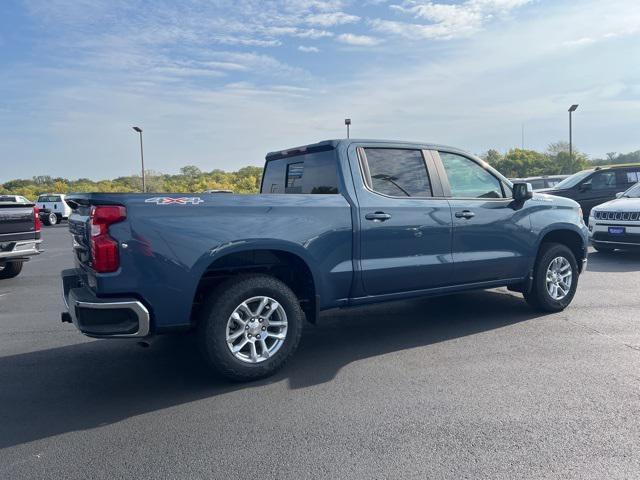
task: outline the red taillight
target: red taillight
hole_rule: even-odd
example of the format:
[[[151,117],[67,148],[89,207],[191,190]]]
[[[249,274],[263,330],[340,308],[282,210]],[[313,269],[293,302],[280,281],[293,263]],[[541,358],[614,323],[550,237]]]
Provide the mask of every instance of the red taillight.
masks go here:
[[[91,243],[92,265],[93,269],[99,273],[115,272],[119,267],[119,260],[118,243],[108,235],[109,226],[115,223],[122,221],[126,218],[126,209],[122,206],[94,206],[91,212]]]
[[[39,216],[39,210],[37,206],[33,206],[34,222],[34,231],[36,232],[40,232],[41,230],[41,222]]]

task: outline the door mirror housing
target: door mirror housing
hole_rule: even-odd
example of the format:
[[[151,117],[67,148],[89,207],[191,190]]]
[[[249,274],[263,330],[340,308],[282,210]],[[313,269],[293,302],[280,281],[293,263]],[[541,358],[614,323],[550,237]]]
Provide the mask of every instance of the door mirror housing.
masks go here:
[[[524,182],[517,182],[513,184],[512,190],[513,192],[513,197],[515,201],[523,202],[533,197],[533,189],[530,183]]]
[[[583,183],[578,186],[578,190],[581,192],[583,192],[587,191],[591,189],[591,183]]]

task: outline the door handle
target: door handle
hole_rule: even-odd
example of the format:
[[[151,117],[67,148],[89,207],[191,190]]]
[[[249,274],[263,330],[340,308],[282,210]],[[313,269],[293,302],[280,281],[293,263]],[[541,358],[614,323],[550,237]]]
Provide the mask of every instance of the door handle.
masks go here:
[[[365,215],[365,219],[374,221],[381,222],[385,221],[391,218],[391,215],[383,212],[377,212],[373,213],[369,213]]]
[[[464,211],[455,212],[455,217],[457,218],[461,218],[470,219],[474,217],[475,215],[476,214],[468,210],[464,210]]]

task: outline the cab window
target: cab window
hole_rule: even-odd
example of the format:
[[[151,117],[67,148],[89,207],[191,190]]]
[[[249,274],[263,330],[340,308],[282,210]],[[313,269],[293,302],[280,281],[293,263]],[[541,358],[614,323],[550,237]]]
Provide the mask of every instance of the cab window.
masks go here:
[[[503,191],[500,180],[476,162],[466,157],[460,155],[447,152],[439,152],[448,180],[452,198],[504,198]]]
[[[592,190],[605,190],[612,189],[617,187],[616,172],[614,171],[602,171],[594,173],[587,181],[583,182],[582,186],[589,188]]]

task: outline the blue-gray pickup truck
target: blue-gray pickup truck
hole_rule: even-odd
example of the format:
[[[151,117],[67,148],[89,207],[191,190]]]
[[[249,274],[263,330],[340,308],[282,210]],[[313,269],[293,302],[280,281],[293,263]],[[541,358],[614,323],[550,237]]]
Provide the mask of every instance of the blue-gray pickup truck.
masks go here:
[[[299,343],[304,320],[315,322],[323,310],[409,298],[504,286],[521,293],[532,306],[543,311],[560,311],[570,304],[587,259],[588,231],[578,204],[573,200],[534,193],[528,183],[512,183],[482,160],[460,150],[432,144],[342,139],[267,154],[260,194],[129,194],[95,193],[70,195],[67,200],[73,211],[69,220],[76,267],[62,273],[64,296],[68,311],[62,314],[63,321],[72,321],[83,334],[99,338],[145,338],[164,333],[194,329],[206,360],[212,368],[233,380],[251,380],[272,374],[291,357]]]

